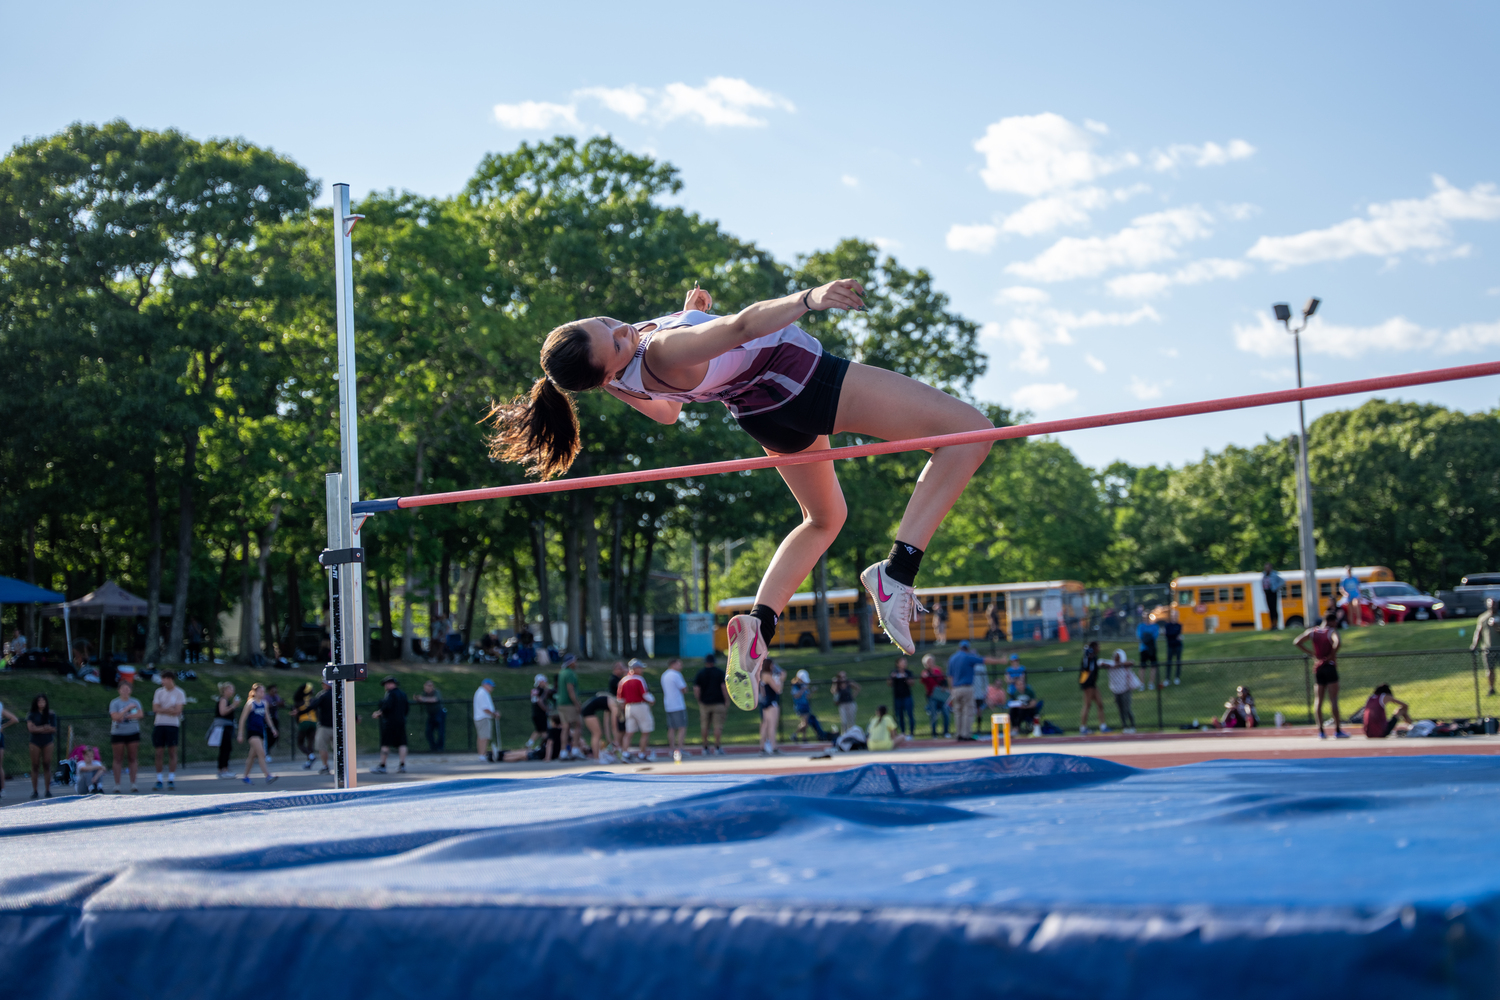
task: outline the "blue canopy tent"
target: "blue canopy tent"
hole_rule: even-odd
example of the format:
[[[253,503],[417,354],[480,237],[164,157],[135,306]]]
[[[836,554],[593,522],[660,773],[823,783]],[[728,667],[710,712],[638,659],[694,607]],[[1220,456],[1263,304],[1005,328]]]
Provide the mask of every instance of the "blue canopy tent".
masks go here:
[[[65,600],[65,595],[52,591],[12,578],[0,576],[0,613],[3,613],[3,606],[7,604],[39,604]]]

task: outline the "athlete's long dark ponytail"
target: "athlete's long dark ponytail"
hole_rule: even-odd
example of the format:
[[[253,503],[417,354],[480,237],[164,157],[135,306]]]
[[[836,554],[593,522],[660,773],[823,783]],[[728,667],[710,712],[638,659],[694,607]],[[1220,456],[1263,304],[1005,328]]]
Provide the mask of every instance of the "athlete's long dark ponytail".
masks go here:
[[[528,395],[519,396],[507,404],[496,404],[487,416],[497,429],[490,441],[490,455],[496,459],[524,464],[527,472],[546,480],[567,471],[581,447],[579,426],[573,401],[565,391],[578,392],[600,387],[608,374],[595,366],[590,355],[590,339],[580,320],[555,328],[547,337],[541,350],[541,364],[546,377],[536,380]]]

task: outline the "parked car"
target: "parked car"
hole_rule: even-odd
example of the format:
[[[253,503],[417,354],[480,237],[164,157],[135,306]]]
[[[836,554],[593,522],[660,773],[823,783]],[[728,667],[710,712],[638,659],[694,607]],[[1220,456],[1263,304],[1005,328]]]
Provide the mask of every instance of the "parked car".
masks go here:
[[[1403,582],[1377,582],[1365,584],[1362,588],[1363,616],[1366,624],[1399,622],[1407,620],[1419,620],[1440,619],[1444,617],[1445,603],[1436,597],[1423,593],[1411,585]]]

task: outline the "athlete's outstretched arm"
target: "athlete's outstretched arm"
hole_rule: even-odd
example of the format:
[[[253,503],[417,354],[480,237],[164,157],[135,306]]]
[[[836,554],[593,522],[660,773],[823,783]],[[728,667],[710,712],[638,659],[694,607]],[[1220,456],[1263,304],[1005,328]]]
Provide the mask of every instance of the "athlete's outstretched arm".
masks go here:
[[[602,387],[609,393],[658,423],[671,424],[676,423],[683,403],[669,400],[643,399],[617,389],[611,385],[606,384]]]
[[[704,364],[732,349],[790,325],[808,311],[834,309],[856,310],[863,308],[863,287],[854,279],[840,279],[812,290],[754,304],[733,315],[717,318],[693,327],[679,327],[660,332],[652,341],[651,352],[652,366],[678,370]]]

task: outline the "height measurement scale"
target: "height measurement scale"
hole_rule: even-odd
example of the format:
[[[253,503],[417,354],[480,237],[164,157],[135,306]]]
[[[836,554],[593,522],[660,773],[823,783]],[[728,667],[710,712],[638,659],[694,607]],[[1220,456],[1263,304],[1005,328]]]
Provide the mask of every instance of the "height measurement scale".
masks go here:
[[[333,185],[333,214],[335,241],[336,319],[341,472],[326,475],[327,547],[318,560],[329,572],[329,604],[330,662],[324,667],[324,679],[331,682],[334,702],[335,768],[336,788],[354,788],[357,783],[357,759],[354,723],[355,683],[366,674],[362,576],[364,554],[359,531],[366,516],[352,514],[352,503],[359,498],[359,459],[357,429],[355,344],[353,321],[352,230],[361,217],[350,212],[349,184]]]

